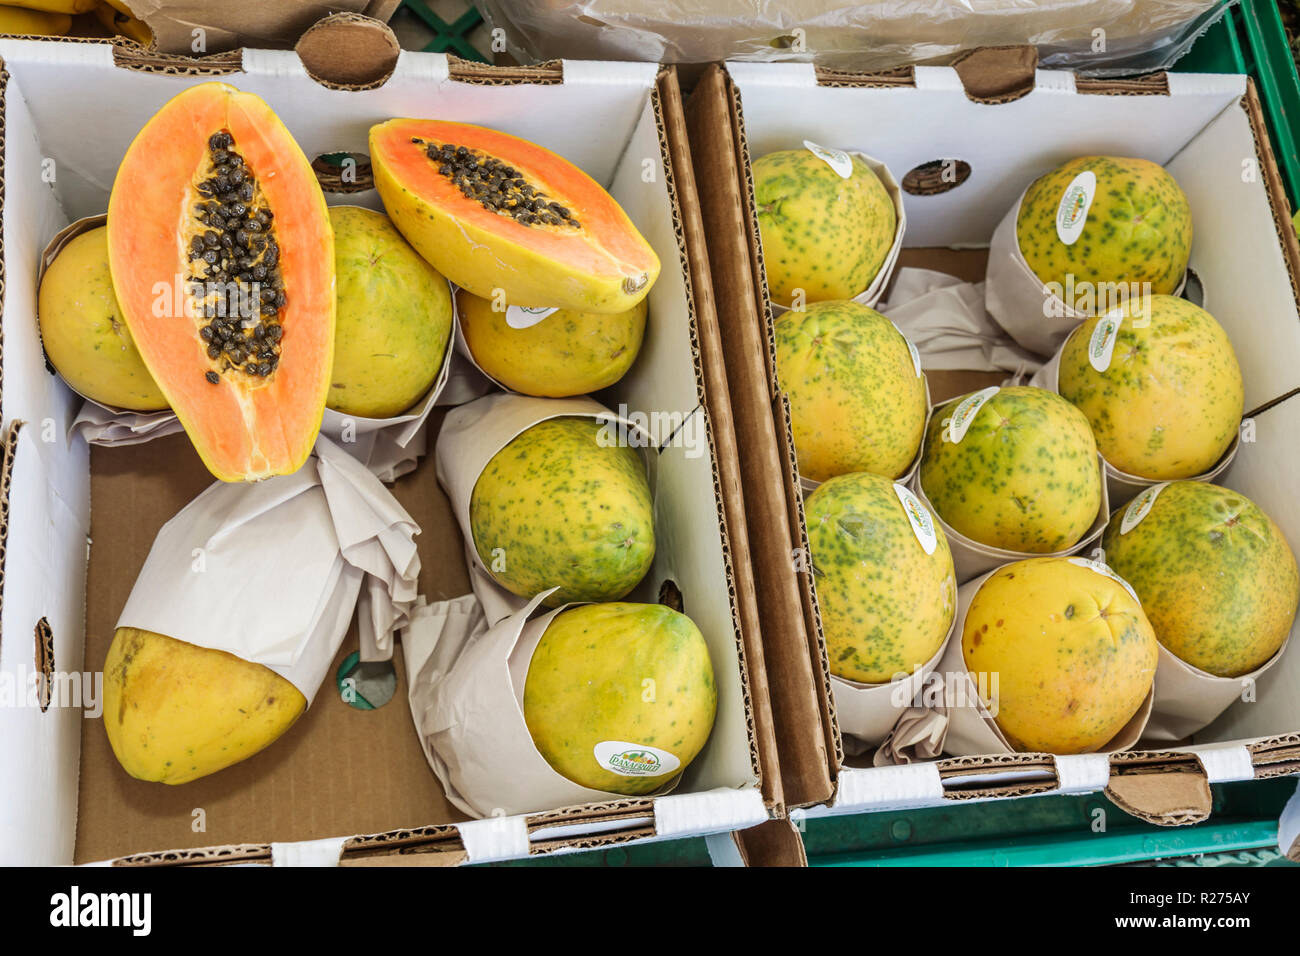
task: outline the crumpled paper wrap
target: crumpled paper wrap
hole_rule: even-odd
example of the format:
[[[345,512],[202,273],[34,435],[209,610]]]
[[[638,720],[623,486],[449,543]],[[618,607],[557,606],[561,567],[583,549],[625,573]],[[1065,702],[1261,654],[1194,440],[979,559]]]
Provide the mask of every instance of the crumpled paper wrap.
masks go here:
[[[298,688],[310,702],[321,684],[358,608],[362,647],[391,654],[393,630],[405,625],[416,600],[420,561],[413,537],[420,529],[375,476],[327,440],[321,440],[307,464],[296,473],[255,483],[214,483],[177,514],[160,531],[116,624],[152,631],[199,646],[213,648],[268,667]]]

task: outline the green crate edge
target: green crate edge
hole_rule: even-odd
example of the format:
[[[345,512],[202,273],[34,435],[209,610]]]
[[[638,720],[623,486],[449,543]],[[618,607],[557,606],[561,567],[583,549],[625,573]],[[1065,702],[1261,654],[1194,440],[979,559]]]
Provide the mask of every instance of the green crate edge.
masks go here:
[[[1175,72],[1230,72],[1245,73],[1253,78],[1263,109],[1275,157],[1280,168],[1292,210],[1296,210],[1300,196],[1300,81],[1275,0],[1241,0],[1197,40],[1190,51],[1172,67]]]

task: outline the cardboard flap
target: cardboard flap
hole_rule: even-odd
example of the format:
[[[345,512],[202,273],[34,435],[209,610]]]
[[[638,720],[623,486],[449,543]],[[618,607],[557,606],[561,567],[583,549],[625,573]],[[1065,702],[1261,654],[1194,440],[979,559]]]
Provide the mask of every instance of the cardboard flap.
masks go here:
[[[953,68],[957,73],[968,97],[973,101],[990,104],[1007,103],[1026,95],[1034,89],[1038,60],[1037,49],[1031,45],[977,48],[953,61]]]
[[[801,833],[790,818],[783,818],[769,821],[731,834],[731,838],[739,852],[744,865],[767,867],[804,867],[808,865],[806,852]]]
[[[1105,791],[1108,798],[1119,807],[1136,818],[1160,826],[1178,826],[1202,822],[1211,815],[1212,796],[1207,775],[1201,764],[1193,758],[1178,762],[1177,767],[1159,768],[1139,764],[1126,768],[1119,761],[1114,764],[1109,784]]]
[[[751,238],[735,227],[743,220],[753,232],[752,211],[745,212],[749,188],[735,159],[744,153],[737,116],[733,115],[726,74],[717,66],[708,69],[687,104],[687,129],[692,143],[720,143],[720,148],[693,152],[694,175],[698,181],[703,227],[709,238],[708,248],[722,357],[726,364],[726,384],[730,391],[744,502],[744,516],[750,540],[765,542],[752,550],[754,582],[763,625],[762,640],[774,726],[787,745],[781,755],[781,781],[787,805],[798,806],[825,801],[833,791],[827,743],[838,736],[829,725],[824,732],[819,702],[828,700],[828,678],[813,667],[824,659],[824,652],[806,630],[804,608],[792,562],[797,556],[790,496],[795,488],[793,459],[782,448],[771,410],[774,387],[770,318],[756,306],[762,300],[749,267]]]

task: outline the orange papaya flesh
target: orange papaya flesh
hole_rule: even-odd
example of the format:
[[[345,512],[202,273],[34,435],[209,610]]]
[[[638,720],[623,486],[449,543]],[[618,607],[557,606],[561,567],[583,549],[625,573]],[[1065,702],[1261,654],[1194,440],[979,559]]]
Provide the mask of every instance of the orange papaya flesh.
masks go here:
[[[531,142],[491,129],[467,124],[419,119],[395,119],[371,127],[370,152],[376,187],[394,224],[425,259],[457,285],[481,297],[523,307],[553,307],[608,314],[628,311],[645,297],[660,272],[659,258],[616,201],[591,177],[564,158]]]
[[[335,311],[335,266],[332,229],[322,191],[301,149],[264,100],[223,83],[206,83],[188,89],[170,100],[137,135],[118,170],[108,210],[109,261],[114,285],[128,327],[146,365],[211,473],[225,481],[254,480],[295,471],[307,460],[319,430],[333,362]]]

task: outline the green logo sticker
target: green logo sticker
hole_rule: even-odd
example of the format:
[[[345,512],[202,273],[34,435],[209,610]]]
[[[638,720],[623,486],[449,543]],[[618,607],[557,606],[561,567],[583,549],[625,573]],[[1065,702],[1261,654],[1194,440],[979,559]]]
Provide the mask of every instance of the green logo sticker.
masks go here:
[[[1059,204],[1056,220],[1056,228],[1059,239],[1066,245],[1072,245],[1079,239],[1084,227],[1097,184],[1096,175],[1091,171],[1084,171],[1074,178],[1066,189]]]
[[[991,386],[965,398],[958,404],[949,418],[944,421],[943,439],[959,444],[981,407],[999,391],[999,386]]]
[[[680,767],[680,760],[671,753],[654,747],[622,741],[603,741],[595,745],[594,756],[601,768],[622,776],[636,777],[661,775],[673,772]]]
[[[1128,506],[1121,520],[1120,529],[1121,535],[1126,534],[1139,524],[1150,511],[1158,495],[1170,482],[1163,482],[1144,489]]]
[[[844,179],[850,178],[853,170],[852,158],[845,151],[825,148],[809,140],[804,140],[803,145],[816,156],[824,161],[838,175]]]

